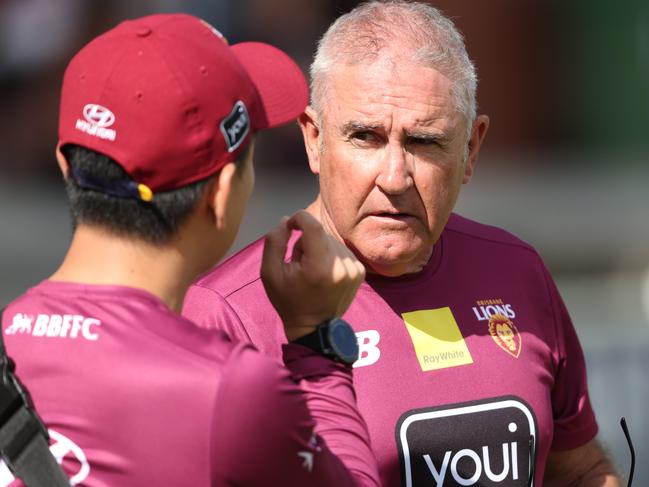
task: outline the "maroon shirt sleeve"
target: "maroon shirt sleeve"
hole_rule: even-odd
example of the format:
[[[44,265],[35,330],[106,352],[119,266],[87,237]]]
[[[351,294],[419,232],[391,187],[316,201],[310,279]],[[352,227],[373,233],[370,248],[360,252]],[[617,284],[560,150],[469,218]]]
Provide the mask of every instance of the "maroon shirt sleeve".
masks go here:
[[[545,276],[553,312],[555,333],[557,342],[557,357],[555,379],[552,395],[552,401],[554,424],[554,435],[551,450],[570,450],[583,445],[594,438],[597,434],[598,428],[594,413],[589,399],[585,359],[577,334],[566,307],[552,279],[546,269]]]
[[[212,427],[212,445],[211,452],[213,485],[356,486],[380,486],[376,463],[370,448],[366,426],[356,408],[350,370],[297,345],[288,346],[287,365],[291,373],[247,345],[236,345],[223,371],[223,380],[216,399]],[[297,347],[297,353],[290,350]]]
[[[248,336],[239,316],[231,307],[229,303],[218,293],[210,288],[194,284],[190,288],[187,293],[184,300],[182,314],[184,316],[202,328],[211,329],[220,329],[226,332],[231,339],[247,342],[251,342],[251,338]]]

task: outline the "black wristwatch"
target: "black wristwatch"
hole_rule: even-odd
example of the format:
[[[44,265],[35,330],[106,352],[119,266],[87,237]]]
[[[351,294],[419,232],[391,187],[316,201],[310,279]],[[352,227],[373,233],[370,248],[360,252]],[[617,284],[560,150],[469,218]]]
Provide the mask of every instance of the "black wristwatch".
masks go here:
[[[351,366],[359,358],[359,349],[356,336],[351,326],[345,321],[339,318],[335,318],[326,321],[317,326],[316,330],[291,342],[305,346],[314,350],[329,358]]]

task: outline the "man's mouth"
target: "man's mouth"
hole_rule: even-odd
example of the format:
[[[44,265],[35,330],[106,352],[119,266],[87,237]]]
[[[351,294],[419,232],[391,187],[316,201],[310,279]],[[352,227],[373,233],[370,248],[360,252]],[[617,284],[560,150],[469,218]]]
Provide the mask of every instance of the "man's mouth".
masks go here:
[[[414,218],[415,217],[411,214],[403,212],[391,211],[385,211],[381,212],[373,212],[367,215],[370,217],[381,218],[389,219],[400,220],[400,221],[405,219]]]

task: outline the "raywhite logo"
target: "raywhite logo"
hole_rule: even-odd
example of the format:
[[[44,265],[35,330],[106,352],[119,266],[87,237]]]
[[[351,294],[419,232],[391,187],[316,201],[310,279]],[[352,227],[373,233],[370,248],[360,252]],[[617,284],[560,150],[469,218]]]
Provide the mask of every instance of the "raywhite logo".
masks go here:
[[[380,333],[376,330],[366,330],[364,331],[356,332],[356,335],[359,348],[359,358],[353,365],[354,368],[372,365],[378,361],[381,355],[380,350],[377,346],[380,340]]]
[[[48,432],[52,443],[49,448],[59,465],[63,462],[64,458],[68,457],[73,465],[77,462],[79,467],[75,468],[76,472],[70,479],[70,485],[74,486],[80,483],[86,479],[90,472],[90,467],[85,454],[81,448],[68,438],[61,434],[49,428]],[[11,484],[15,479],[4,462],[0,461],[0,487],[5,487]]]
[[[115,122],[115,115],[107,108],[97,104],[86,104],[83,109],[83,115],[86,120],[77,119],[75,127],[76,129],[93,136],[112,141],[116,140],[116,131],[108,128]]]
[[[6,336],[18,333],[24,333],[29,334],[35,337],[47,337],[68,338],[75,339],[80,336],[85,339],[90,341],[94,341],[98,340],[99,336],[95,328],[101,325],[101,321],[95,318],[78,315],[39,314],[35,319],[32,317],[18,312],[13,318],[12,323],[5,331]]]

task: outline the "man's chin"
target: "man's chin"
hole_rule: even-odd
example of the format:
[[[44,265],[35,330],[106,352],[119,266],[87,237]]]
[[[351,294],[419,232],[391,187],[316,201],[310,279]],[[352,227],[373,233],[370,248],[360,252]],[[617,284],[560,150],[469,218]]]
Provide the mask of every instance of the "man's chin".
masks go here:
[[[386,277],[395,277],[420,272],[427,264],[431,254],[432,253],[419,251],[420,252],[412,252],[404,253],[390,252],[386,254],[361,253],[357,253],[358,258],[363,262],[367,269],[368,273],[380,275]]]

